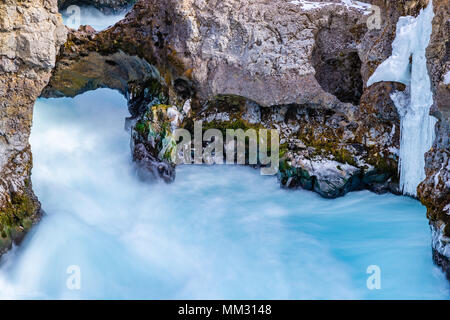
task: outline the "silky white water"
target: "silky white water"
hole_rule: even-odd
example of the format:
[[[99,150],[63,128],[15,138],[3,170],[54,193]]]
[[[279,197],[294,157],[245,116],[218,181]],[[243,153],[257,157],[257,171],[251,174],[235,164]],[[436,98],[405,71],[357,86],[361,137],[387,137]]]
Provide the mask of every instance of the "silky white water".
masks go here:
[[[97,9],[91,6],[83,7],[74,6],[70,6],[61,12],[63,18],[64,24],[73,29],[78,29],[80,25],[89,25],[97,31],[101,31],[113,25],[124,18],[126,14],[126,11],[114,14],[106,15]]]
[[[71,99],[39,99],[35,106],[31,142],[34,160],[33,185],[47,215],[29,234],[22,245],[3,257],[0,263],[0,298],[103,298],[208,299],[212,298],[237,299],[296,299],[399,298],[448,299],[450,295],[448,283],[441,271],[432,263],[430,234],[424,207],[411,198],[360,192],[335,200],[326,200],[311,192],[298,190],[292,191],[281,189],[275,177],[261,176],[258,170],[235,166],[186,166],[177,168],[177,180],[172,184],[140,182],[136,177],[130,160],[129,135],[124,129],[124,120],[127,115],[126,100],[114,91],[102,89]],[[369,290],[365,284],[369,276],[366,271],[371,264],[381,268],[381,290]],[[74,273],[67,273],[69,266],[79,267],[80,290],[74,290],[67,282]]]
[[[427,69],[426,51],[432,31],[432,22],[434,15],[432,0],[417,18],[409,16],[400,18],[397,24],[396,37],[392,45],[392,55],[379,66],[368,82],[368,86],[378,81],[394,81],[404,83],[407,87],[407,91],[394,93],[391,97],[397,108],[401,121],[400,164],[400,186],[404,194],[416,196],[418,186],[425,178],[425,164],[424,155],[431,147],[434,140],[434,130],[437,119],[430,115],[430,108],[433,103],[433,98],[431,90],[431,84]],[[410,60],[412,56],[412,64]]]

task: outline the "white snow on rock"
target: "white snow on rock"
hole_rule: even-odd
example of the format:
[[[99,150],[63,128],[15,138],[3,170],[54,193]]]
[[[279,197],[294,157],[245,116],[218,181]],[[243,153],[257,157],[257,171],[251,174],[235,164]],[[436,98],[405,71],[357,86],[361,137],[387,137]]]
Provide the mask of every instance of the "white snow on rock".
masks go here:
[[[442,255],[448,258],[450,258],[450,238],[446,237],[444,234],[445,224],[441,224],[440,229],[433,225],[431,226],[432,232],[432,244],[433,248],[439,252]]]
[[[312,10],[322,8],[326,6],[333,5],[344,5],[348,8],[354,8],[356,9],[365,11],[365,15],[371,13],[371,4],[364,3],[359,1],[349,0],[341,0],[341,2],[317,2],[301,0],[295,0],[290,2],[292,4],[301,5],[303,10]]]
[[[448,70],[446,74],[444,76],[444,84],[449,85],[450,83],[450,70]]]

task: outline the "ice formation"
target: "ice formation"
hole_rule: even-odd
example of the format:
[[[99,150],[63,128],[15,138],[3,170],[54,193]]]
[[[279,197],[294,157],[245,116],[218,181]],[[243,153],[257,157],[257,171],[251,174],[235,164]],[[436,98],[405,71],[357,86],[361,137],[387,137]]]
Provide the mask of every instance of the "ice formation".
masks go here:
[[[433,99],[431,89],[431,84],[427,69],[426,51],[432,31],[432,20],[434,16],[432,0],[429,5],[421,11],[417,18],[409,16],[401,17],[398,22],[396,36],[392,46],[392,55],[379,66],[368,82],[368,86],[380,81],[394,81],[404,83],[408,88],[403,92],[396,92],[390,96],[397,107],[401,122],[400,163],[400,187],[404,194],[416,196],[419,183],[425,179],[425,166],[424,153],[431,148],[434,138],[434,128],[437,120],[429,114]]]

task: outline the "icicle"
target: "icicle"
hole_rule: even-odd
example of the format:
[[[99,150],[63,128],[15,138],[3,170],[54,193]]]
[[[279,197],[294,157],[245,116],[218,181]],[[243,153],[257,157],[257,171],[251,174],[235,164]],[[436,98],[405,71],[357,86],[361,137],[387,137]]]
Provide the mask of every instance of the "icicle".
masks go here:
[[[430,80],[427,69],[426,52],[432,32],[432,21],[434,16],[432,0],[428,7],[420,12],[420,15],[416,18],[409,16],[400,18],[397,24],[396,37],[392,45],[393,49],[392,55],[379,66],[368,82],[367,86],[380,81],[394,81],[404,83],[407,87],[406,92],[397,92],[391,95],[400,116],[401,122],[400,165],[400,187],[404,194],[416,196],[419,183],[425,179],[425,164],[424,155],[431,147],[434,140],[434,128],[437,120],[428,114],[433,103]]]

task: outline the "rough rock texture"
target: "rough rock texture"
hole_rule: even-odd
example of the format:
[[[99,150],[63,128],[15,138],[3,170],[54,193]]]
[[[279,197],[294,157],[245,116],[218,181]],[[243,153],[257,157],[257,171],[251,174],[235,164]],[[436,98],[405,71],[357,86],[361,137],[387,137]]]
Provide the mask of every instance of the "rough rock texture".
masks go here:
[[[61,51],[50,82],[43,96],[72,96],[101,87],[117,89],[127,97],[129,102],[133,158],[144,176],[148,173],[171,182],[175,175],[173,164],[168,158],[173,146],[173,131],[178,125],[191,130],[192,120],[203,120],[207,128],[277,128],[281,138],[281,155],[280,180],[286,187],[301,187],[315,191],[326,197],[338,197],[350,191],[366,188],[379,192],[389,191],[398,192],[399,117],[390,97],[391,93],[406,89],[399,83],[377,83],[367,88],[366,82],[380,63],[390,56],[398,17],[417,14],[430,0],[367,0],[381,9],[380,28],[368,29],[366,23],[371,15],[366,5],[352,5],[339,0],[319,1],[313,6],[303,6],[287,0],[139,0],[124,20],[105,31],[98,33],[88,26],[71,32]],[[24,45],[22,40],[13,43],[4,33],[0,36],[1,50],[0,71],[8,75],[8,82],[0,73],[0,88],[26,89],[30,94],[24,97],[22,91],[10,94],[2,103],[1,125],[6,126],[0,146],[6,150],[2,172],[5,198],[12,208],[28,208],[29,201],[22,201],[24,193],[31,200],[33,210],[24,210],[33,222],[38,205],[29,185],[30,156],[28,138],[32,103],[46,82],[59,39],[59,19],[41,35],[37,25],[29,31],[45,40],[46,48]],[[447,269],[449,207],[448,148],[449,126],[449,85],[443,80],[449,68],[449,5],[447,0],[434,0],[436,16],[433,22],[433,35],[427,54],[435,101],[432,112],[439,120],[436,128],[437,138],[432,150],[426,156],[427,178],[419,188],[419,196],[428,209],[428,215],[432,223],[435,261]],[[0,26],[6,25],[6,34],[25,34],[30,25],[7,29],[15,20],[8,21],[2,13]],[[114,11],[128,1],[115,1],[106,3]],[[59,1],[60,8],[85,1]],[[20,219],[20,210],[13,211],[11,222]],[[15,98],[22,107],[7,108]],[[20,51],[18,47],[31,52],[13,59]],[[13,2],[6,1],[0,8],[13,8]],[[24,77],[27,72],[36,74],[34,81]],[[45,1],[47,5],[55,12],[56,3]],[[102,10],[104,2],[96,1],[95,5]],[[22,11],[13,14],[25,15]]]
[[[434,96],[434,103],[431,112],[438,120],[436,127],[436,139],[431,150],[426,155],[426,179],[418,188],[419,197],[428,210],[427,214],[432,225],[434,256],[436,262],[443,267],[450,279],[450,166],[449,162],[450,152],[450,81],[445,79],[445,75],[450,72],[450,2],[445,0],[433,0],[435,15],[433,22],[433,31],[427,53],[428,68],[432,84],[432,89]]]
[[[177,151],[175,138],[172,131],[180,126],[183,117],[176,107],[162,104],[154,104],[143,115],[135,125],[132,134],[132,140],[133,160],[136,162],[138,175],[145,180],[158,178],[162,178],[166,182],[173,182],[175,178],[175,155]]]
[[[58,7],[61,11],[72,5],[85,6],[91,6],[95,7],[101,11],[105,13],[115,13],[123,11],[133,5],[136,0],[58,0]]]
[[[431,228],[432,234],[432,242],[433,258],[436,264],[442,268],[446,274],[448,279],[450,280],[450,237],[446,236],[444,230],[446,225],[442,221],[438,220],[439,221],[430,221]]]
[[[193,113],[192,119],[203,121],[205,129],[212,128],[253,129],[257,130],[261,128],[276,129],[280,135],[280,157],[281,161],[280,178],[282,185],[290,188],[301,187],[309,190],[313,190],[327,198],[336,198],[350,191],[368,189],[378,192],[392,191],[397,193],[397,159],[390,156],[389,148],[398,144],[399,135],[395,128],[398,121],[393,104],[385,106],[386,112],[377,116],[371,114],[372,110],[363,110],[364,116],[358,114],[361,120],[339,111],[295,104],[285,106],[263,107],[247,99],[235,96],[220,96],[209,102],[201,111]],[[370,125],[371,122],[376,123],[371,132],[365,129],[364,125]],[[386,131],[381,135],[375,128]],[[386,123],[385,128],[380,126],[382,120]],[[380,95],[380,101],[385,96]]]
[[[363,2],[370,3],[379,7],[381,12],[380,28],[374,28],[365,33],[360,48],[360,57],[363,62],[361,72],[364,83],[367,83],[367,81],[379,65],[391,55],[392,51],[392,43],[395,37],[396,31],[396,27],[399,17],[408,15],[417,16],[421,9],[427,6],[429,0],[367,0]]]
[[[47,86],[41,96],[48,97],[61,97],[65,96],[72,97],[90,90],[106,87],[116,89],[126,96],[131,91],[132,83],[137,82],[146,84],[149,79],[159,78],[159,74],[157,70],[145,60],[136,56],[131,56],[119,50],[105,56],[103,52],[97,52],[98,46],[96,31],[91,26],[81,26],[78,31],[70,30],[68,36],[67,40],[58,57],[58,64],[57,68],[53,73],[49,86]],[[135,96],[139,94],[135,92]]]
[[[340,1],[319,2],[311,8],[283,0],[271,1],[217,1],[191,0],[178,1],[140,0],[125,19],[106,31],[97,33],[88,28],[72,32],[60,55],[52,80],[45,91],[45,96],[71,96],[99,87],[112,87],[128,96],[133,127],[155,105],[173,105],[180,110],[187,100],[192,102],[192,120],[202,120],[218,126],[255,125],[244,119],[248,112],[260,113],[260,126],[277,128],[281,134],[285,164],[281,171],[281,182],[288,186],[299,186],[314,190],[327,197],[336,197],[352,190],[367,188],[379,192],[388,191],[397,192],[399,133],[399,117],[390,97],[391,92],[406,89],[399,83],[377,83],[367,88],[366,83],[378,65],[391,55],[398,17],[406,15],[415,15],[428,4],[428,0],[369,0],[381,9],[380,28],[368,30],[366,23],[371,14],[366,6],[349,6]],[[443,43],[448,38],[446,20],[441,14],[436,16],[432,43],[429,56],[430,66],[445,66],[448,48]],[[443,115],[444,104],[448,103],[448,87],[442,84],[443,70],[432,70],[437,112]],[[433,202],[439,202],[442,209],[448,196],[447,188],[437,191],[429,184],[421,193],[422,199],[433,213]],[[432,181],[438,165],[446,162],[446,153],[432,151],[428,156],[428,180]],[[445,121],[439,121],[436,148],[448,152],[448,127]],[[445,1],[435,0],[436,11],[446,12]],[[228,97],[220,103],[216,103],[219,97]],[[215,118],[214,113],[227,115]]]
[[[102,43],[97,49],[101,53],[115,52],[120,49],[132,55],[137,54],[158,68],[167,85],[177,83],[186,90],[193,86],[200,100],[207,100],[219,94],[230,94],[242,96],[255,101],[264,106],[278,105],[296,103],[300,104],[307,103],[334,108],[338,106],[345,107],[336,97],[324,91],[315,78],[315,72],[311,58],[319,31],[339,26],[342,36],[334,47],[355,52],[357,35],[353,29],[355,25],[364,26],[364,16],[359,9],[350,8],[340,3],[324,6],[314,10],[303,10],[301,6],[282,0],[268,2],[263,0],[255,1],[212,1],[206,2],[201,0],[169,1],[149,0],[138,2],[124,20],[111,29],[99,35],[97,41]]]
[[[283,139],[298,139],[310,149],[308,154],[295,148],[295,144],[286,144],[290,155],[336,166],[336,160],[344,169],[349,162],[358,169],[348,168],[349,179],[345,178],[341,184],[334,184],[337,190],[322,192],[322,188],[313,188],[323,195],[333,197],[341,195],[348,191],[370,186],[372,190],[380,191],[395,190],[393,183],[397,180],[398,118],[392,108],[392,103],[387,93],[372,101],[368,94],[363,95],[364,80],[359,69],[368,62],[359,60],[360,52],[367,52],[366,47],[361,48],[366,33],[367,7],[348,6],[339,1],[322,3],[316,8],[310,9],[283,0],[273,1],[202,1],[198,0],[166,1],[147,0],[138,2],[124,20],[112,28],[96,34],[87,27],[71,33],[61,53],[52,79],[44,94],[48,96],[76,95],[85,91],[105,86],[127,92],[131,114],[137,119],[148,111],[148,105],[156,103],[154,97],[162,94],[167,100],[157,102],[182,107],[187,99],[192,99],[193,115],[203,117],[199,112],[221,95],[241,97],[259,106],[273,108],[288,107],[296,117],[301,128],[281,134]],[[128,61],[141,61],[136,66],[150,63],[145,79],[134,69],[130,69]],[[348,188],[349,180],[362,181],[367,172],[376,173],[373,183],[360,183]],[[343,174],[339,170],[322,175],[323,181],[334,180]],[[304,167],[312,180],[317,178],[317,170]],[[367,116],[368,112],[377,113],[380,108],[390,110],[379,115]],[[364,103],[361,111],[357,106],[362,97]],[[231,113],[232,104],[223,106]],[[367,124],[374,128],[368,132]],[[156,91],[155,82],[160,83]]]
[[[0,3],[0,255],[11,246],[12,241],[19,241],[30,227],[40,218],[40,205],[32,190],[30,177],[32,162],[30,146],[28,141],[32,122],[32,111],[34,102],[48,82],[51,74],[59,48],[66,38],[66,31],[61,18],[57,12],[57,1],[41,0],[17,1],[5,0]]]

